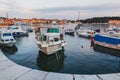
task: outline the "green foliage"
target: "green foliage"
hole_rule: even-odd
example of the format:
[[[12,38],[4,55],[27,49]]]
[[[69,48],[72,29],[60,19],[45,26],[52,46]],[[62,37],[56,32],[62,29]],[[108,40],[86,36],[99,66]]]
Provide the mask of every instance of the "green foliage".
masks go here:
[[[79,20],[83,23],[106,23],[110,20],[120,20],[120,17],[95,17],[93,18],[86,19],[84,20]]]

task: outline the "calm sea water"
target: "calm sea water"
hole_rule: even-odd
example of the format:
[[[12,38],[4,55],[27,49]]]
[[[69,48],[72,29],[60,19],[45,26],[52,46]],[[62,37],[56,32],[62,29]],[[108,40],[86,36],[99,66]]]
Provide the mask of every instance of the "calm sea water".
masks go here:
[[[65,41],[69,44],[65,47],[65,51],[61,51],[57,54],[49,56],[47,56],[41,53],[38,48],[35,41],[35,34],[33,33],[29,33],[29,37],[22,37],[16,38],[17,44],[16,42],[17,51],[16,51],[9,49],[2,50],[8,58],[14,62],[23,66],[29,67],[34,69],[43,70],[54,72],[63,73],[81,74],[101,74],[112,73],[116,73],[120,71],[120,58],[115,56],[99,52],[92,50],[94,49],[90,47],[90,43],[89,39],[82,38],[77,36],[73,36],[65,35]],[[99,26],[91,26],[90,28],[96,27],[94,28],[98,29],[96,28],[102,28]],[[13,53],[15,54],[10,54],[10,52],[15,52]],[[101,27],[108,27],[105,25]]]

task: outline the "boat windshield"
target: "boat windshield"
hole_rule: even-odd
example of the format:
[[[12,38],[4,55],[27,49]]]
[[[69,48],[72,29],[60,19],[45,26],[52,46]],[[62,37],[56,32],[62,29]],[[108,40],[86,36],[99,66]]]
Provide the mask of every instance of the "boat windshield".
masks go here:
[[[10,29],[15,30],[19,28],[17,27],[8,27],[9,31]]]
[[[48,28],[47,32],[50,33],[59,33],[59,29],[57,28]]]
[[[11,36],[11,33],[3,33],[4,38],[6,36]]]
[[[15,30],[19,28],[18,27],[14,27],[11,29]]]

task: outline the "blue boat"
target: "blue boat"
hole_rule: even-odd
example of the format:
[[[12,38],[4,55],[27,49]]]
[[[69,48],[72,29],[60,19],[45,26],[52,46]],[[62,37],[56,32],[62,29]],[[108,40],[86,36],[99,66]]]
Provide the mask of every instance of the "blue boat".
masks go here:
[[[96,50],[102,52],[113,54],[118,55],[120,55],[120,38],[118,37],[113,37],[105,35],[95,35],[94,40],[94,47],[93,45],[94,50]]]

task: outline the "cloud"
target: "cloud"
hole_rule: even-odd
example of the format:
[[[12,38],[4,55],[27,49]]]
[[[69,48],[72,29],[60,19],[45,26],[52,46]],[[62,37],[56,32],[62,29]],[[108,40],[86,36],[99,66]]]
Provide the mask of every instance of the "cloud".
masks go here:
[[[86,6],[76,6],[62,7],[57,7],[47,8],[43,9],[45,8],[41,9],[35,9],[32,11],[40,12],[44,12],[42,13],[47,12],[51,13],[58,12],[71,11],[107,11],[116,10],[120,10],[120,8],[119,4],[102,4],[100,5]]]
[[[50,8],[46,7],[43,6],[43,8],[41,7],[42,8],[37,7],[36,9],[28,7],[29,6],[23,6],[21,3],[20,5],[18,1],[16,4],[16,0],[0,0],[0,6],[4,12],[5,9],[7,13],[8,12],[11,16],[16,17],[24,17],[28,16],[32,17],[47,18],[52,18],[67,19],[77,19],[78,13],[80,10],[81,17],[82,19],[87,18],[101,16],[118,16],[120,14],[119,10],[120,12],[120,5],[117,3],[111,3],[97,4],[99,3],[95,4],[95,3],[92,5],[80,5],[82,6],[76,5],[71,5],[62,7],[62,4],[60,8],[60,6],[58,7],[52,6],[48,7]],[[27,4],[26,2],[25,4]],[[3,12],[2,13],[3,15]]]
[[[0,4],[7,6],[6,7],[6,8],[11,6],[15,4],[16,0],[0,0]]]

